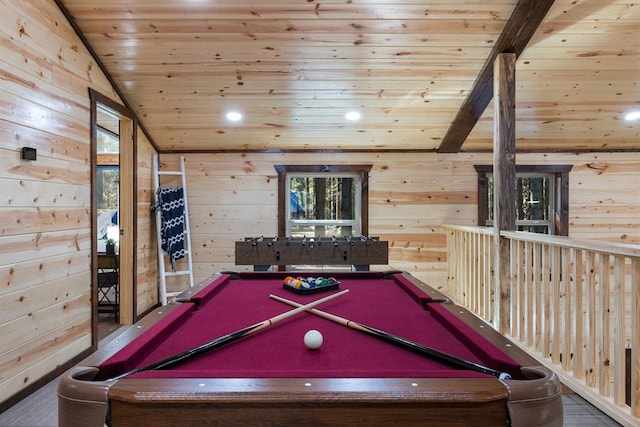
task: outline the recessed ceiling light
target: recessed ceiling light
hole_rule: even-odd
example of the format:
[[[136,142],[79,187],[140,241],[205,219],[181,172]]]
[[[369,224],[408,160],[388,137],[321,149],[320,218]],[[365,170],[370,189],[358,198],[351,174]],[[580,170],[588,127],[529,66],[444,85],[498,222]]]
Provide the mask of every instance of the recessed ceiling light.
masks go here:
[[[345,118],[350,121],[356,121],[360,119],[361,118],[361,114],[359,112],[355,111],[350,111],[345,114]]]
[[[640,111],[634,111],[630,112],[624,116],[624,119],[628,121],[631,121],[640,119]]]
[[[242,118],[242,114],[238,112],[234,111],[226,113],[226,117],[228,120],[236,122],[241,120]]]

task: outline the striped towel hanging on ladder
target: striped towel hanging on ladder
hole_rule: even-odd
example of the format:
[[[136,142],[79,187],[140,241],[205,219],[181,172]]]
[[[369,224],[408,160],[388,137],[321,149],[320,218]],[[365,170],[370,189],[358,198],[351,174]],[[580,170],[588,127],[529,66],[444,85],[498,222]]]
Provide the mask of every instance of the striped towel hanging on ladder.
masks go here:
[[[162,222],[161,227],[161,235],[162,249],[166,251],[170,258],[173,271],[175,271],[175,261],[185,256],[184,241],[185,207],[185,202],[183,194],[183,189],[180,187],[169,187],[167,188],[157,188],[158,204],[155,209],[160,209]]]

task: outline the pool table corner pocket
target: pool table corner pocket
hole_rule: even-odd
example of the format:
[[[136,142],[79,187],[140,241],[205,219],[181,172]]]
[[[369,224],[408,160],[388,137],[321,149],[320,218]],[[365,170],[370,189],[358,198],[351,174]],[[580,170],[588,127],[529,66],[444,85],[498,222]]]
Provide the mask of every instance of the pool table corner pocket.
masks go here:
[[[108,396],[109,390],[114,381],[92,381],[100,370],[95,367],[76,366],[60,378],[58,386],[58,426],[63,427],[103,427],[108,411]]]
[[[503,380],[509,395],[507,406],[512,427],[544,426],[553,427],[561,427],[563,423],[562,388],[558,376],[548,367],[540,366],[521,368],[526,380]]]

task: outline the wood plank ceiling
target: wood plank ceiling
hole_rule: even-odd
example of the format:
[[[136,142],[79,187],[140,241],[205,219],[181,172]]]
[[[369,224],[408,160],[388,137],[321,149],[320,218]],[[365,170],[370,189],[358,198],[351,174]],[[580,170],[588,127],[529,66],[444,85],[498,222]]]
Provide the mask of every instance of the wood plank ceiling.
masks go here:
[[[492,123],[491,89],[485,102],[478,103],[473,91],[487,90],[487,67],[491,70],[491,56],[506,49],[517,52],[517,150],[640,150],[640,122],[623,121],[624,114],[640,108],[640,2],[620,0],[467,0],[269,0],[57,0],[85,39],[160,151],[312,150],[492,150]],[[235,123],[226,120],[225,113],[232,110],[242,112],[244,119]],[[362,114],[360,121],[348,122],[344,114],[355,110]]]

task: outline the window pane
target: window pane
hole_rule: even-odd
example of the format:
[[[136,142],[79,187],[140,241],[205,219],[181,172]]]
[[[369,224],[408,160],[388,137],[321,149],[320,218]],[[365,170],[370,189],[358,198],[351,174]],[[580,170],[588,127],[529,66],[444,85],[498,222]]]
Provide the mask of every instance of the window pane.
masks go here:
[[[97,133],[97,154],[119,154],[119,139],[118,135],[114,134],[103,129],[98,126]]]
[[[349,225],[324,225],[302,224],[291,224],[291,237],[325,237],[329,238],[335,236],[336,238],[348,236],[353,236],[353,227]]]
[[[97,204],[98,214],[102,213],[107,210],[118,210],[119,176],[119,166],[97,166]]]
[[[551,232],[549,226],[545,225],[521,225],[517,226],[517,231],[529,232],[536,233],[547,234],[551,234]]]
[[[322,220],[356,220],[356,191],[354,177],[323,177],[299,176],[291,177],[290,186],[291,191],[290,198],[290,204],[291,219]]]
[[[551,233],[550,225],[552,221],[552,216],[554,200],[553,179],[551,175],[532,175],[518,174],[516,178],[516,193],[517,205],[516,220],[519,222],[544,222],[548,224],[541,224],[521,225],[516,228],[521,231],[526,231],[542,233]],[[486,222],[487,226],[492,226],[494,219],[494,182],[493,178],[490,174],[487,178],[487,206],[488,218]]]
[[[518,203],[517,220],[549,220],[549,205],[552,194],[550,192],[550,177],[538,176],[540,177],[522,177],[517,179]]]

